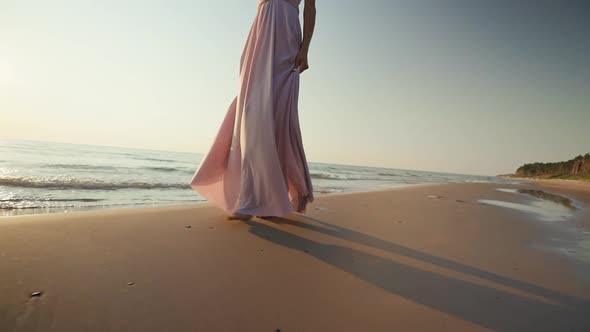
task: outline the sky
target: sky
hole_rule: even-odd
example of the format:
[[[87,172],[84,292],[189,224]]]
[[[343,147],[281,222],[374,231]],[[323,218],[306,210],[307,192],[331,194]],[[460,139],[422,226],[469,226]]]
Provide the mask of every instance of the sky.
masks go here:
[[[309,54],[310,69],[301,75],[299,115],[307,161],[487,175],[510,173],[525,162],[565,160],[590,151],[590,12],[590,1],[510,0],[317,0],[317,23]],[[14,138],[206,153],[238,88],[240,54],[257,10],[257,0],[51,0],[0,0],[0,138]]]

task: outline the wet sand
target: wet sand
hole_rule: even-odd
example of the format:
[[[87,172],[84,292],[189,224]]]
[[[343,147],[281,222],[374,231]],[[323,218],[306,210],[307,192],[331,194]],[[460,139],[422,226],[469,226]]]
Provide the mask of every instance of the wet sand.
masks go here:
[[[547,190],[569,197],[582,203],[586,203],[590,202],[590,181],[568,180],[529,180],[529,181],[533,187],[537,187],[542,190]],[[589,223],[590,222],[590,218],[588,218]]]
[[[221,210],[205,205],[9,217],[0,218],[0,331],[407,331],[588,331],[590,326],[590,282],[581,274],[586,263],[555,251],[536,248],[551,245],[552,222],[540,220],[536,214],[482,203],[486,199],[526,205],[537,198],[496,189],[538,189],[571,197],[577,207],[569,222],[582,224],[590,205],[590,192],[583,188],[529,182],[520,185],[470,184],[429,185],[361,193],[320,196],[311,206],[307,216],[297,215],[269,220],[253,219],[248,222],[228,221]]]

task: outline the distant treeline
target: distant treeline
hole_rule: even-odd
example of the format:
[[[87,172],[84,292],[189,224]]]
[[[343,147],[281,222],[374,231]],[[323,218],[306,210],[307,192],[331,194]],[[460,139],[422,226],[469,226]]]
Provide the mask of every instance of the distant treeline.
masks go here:
[[[572,179],[586,179],[590,180],[590,152],[585,155],[580,155],[571,160],[559,162],[545,163],[536,163],[526,164],[518,168],[515,175],[519,177],[559,178]]]

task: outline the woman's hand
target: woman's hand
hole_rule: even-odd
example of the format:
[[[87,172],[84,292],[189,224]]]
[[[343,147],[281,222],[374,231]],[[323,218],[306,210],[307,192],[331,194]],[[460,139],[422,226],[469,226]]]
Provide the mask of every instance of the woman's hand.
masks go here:
[[[299,51],[296,57],[295,62],[295,67],[293,70],[298,67],[300,68],[300,73],[302,73],[309,68],[308,59],[308,51],[306,48],[302,47]]]

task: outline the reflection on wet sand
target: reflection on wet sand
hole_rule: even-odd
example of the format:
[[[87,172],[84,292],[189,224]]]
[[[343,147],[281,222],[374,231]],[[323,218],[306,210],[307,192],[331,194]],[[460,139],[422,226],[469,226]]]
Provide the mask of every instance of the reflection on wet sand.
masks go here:
[[[499,188],[496,190],[504,192],[525,194],[536,198],[536,200],[532,200],[525,204],[498,200],[484,199],[479,200],[480,203],[513,209],[533,214],[537,218],[544,221],[564,221],[573,216],[576,209],[571,199],[565,197],[540,190],[524,189],[515,189]]]
[[[546,192],[541,190],[527,189],[518,189],[518,192],[530,195],[534,197],[558,203],[575,210],[576,209],[571,199],[558,195]]]
[[[545,245],[536,245],[535,247],[542,249],[548,249],[556,251],[584,262],[590,262],[590,239],[587,232],[580,232],[578,221],[573,217],[578,210],[582,210],[580,206],[576,207],[571,199],[563,196],[535,189],[528,189],[496,188],[497,191],[526,195],[531,199],[524,203],[518,203],[500,200],[484,199],[479,200],[480,203],[521,211],[526,213],[538,220],[550,222],[547,226],[552,225],[551,230],[551,236]]]

